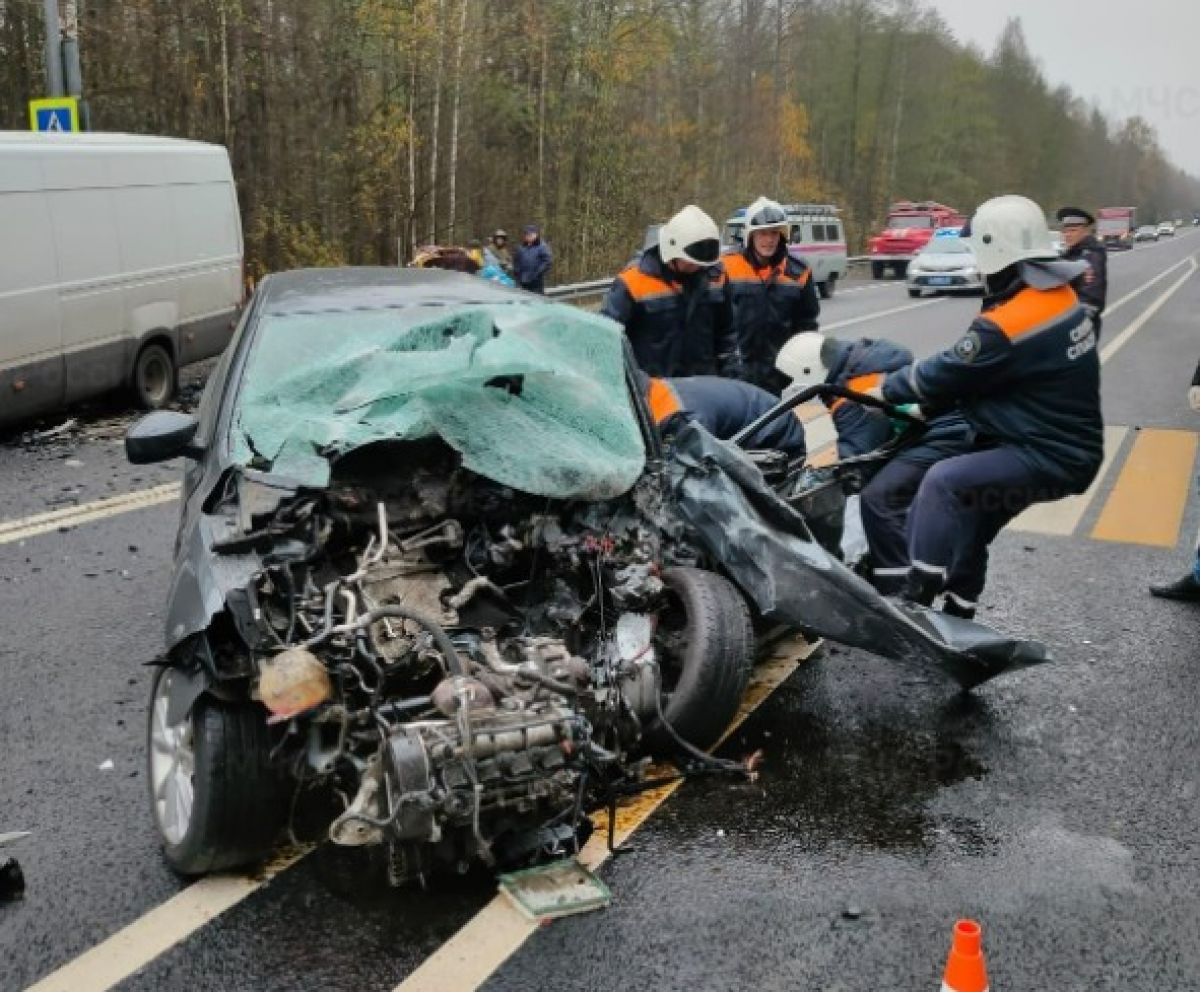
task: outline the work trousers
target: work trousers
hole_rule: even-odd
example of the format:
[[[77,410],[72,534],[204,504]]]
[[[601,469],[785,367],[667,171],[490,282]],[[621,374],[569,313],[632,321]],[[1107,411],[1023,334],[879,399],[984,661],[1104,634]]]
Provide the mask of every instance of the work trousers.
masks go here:
[[[974,605],[985,585],[989,545],[1006,523],[1035,502],[1055,500],[1066,494],[1061,484],[1048,479],[1028,466],[1012,448],[1000,446],[953,456],[931,465],[898,459],[885,466],[862,492],[862,517],[879,586],[885,591],[896,591],[911,568],[941,580],[942,588],[963,606]]]

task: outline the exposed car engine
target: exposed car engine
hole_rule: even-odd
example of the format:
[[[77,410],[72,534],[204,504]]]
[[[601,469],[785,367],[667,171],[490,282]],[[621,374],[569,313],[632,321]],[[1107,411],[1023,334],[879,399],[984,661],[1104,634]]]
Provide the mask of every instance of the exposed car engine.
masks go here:
[[[438,446],[379,445],[357,451],[338,464],[326,491],[301,491],[281,503],[239,542],[257,542],[264,566],[254,585],[252,610],[258,637],[251,691],[287,730],[279,750],[297,781],[330,784],[346,806],[328,830],[332,841],[345,845],[387,844],[391,879],[397,885],[438,866],[461,866],[478,858],[489,864],[512,864],[571,851],[589,828],[584,815],[599,789],[637,778],[637,750],[651,724],[661,723],[660,661],[670,665],[669,650],[653,643],[658,616],[669,605],[663,567],[688,561],[674,518],[658,511],[661,487],[652,472],[621,500],[569,504],[523,495],[456,466],[452,451]]]

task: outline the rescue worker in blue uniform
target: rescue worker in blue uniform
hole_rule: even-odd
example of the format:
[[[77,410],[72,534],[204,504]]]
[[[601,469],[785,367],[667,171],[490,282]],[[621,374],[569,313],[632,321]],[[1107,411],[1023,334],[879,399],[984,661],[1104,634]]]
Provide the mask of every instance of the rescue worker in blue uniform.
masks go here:
[[[671,419],[677,416],[697,422],[719,440],[729,440],[777,404],[779,399],[765,390],[743,381],[712,376],[662,378],[640,375],[642,390],[653,420],[669,434]],[[792,414],[775,418],[746,440],[745,448],[782,451],[790,463],[800,463],[806,458],[806,439],[802,422]]]
[[[988,297],[964,336],[948,350],[889,374],[874,394],[893,404],[918,404],[932,415],[949,409],[959,412],[970,431],[959,452],[927,466],[893,462],[876,475],[863,494],[863,524],[877,562],[902,541],[906,548],[903,596],[928,607],[940,592],[946,593],[945,612],[971,617],[985,582],[989,545],[1005,524],[1030,505],[1085,491],[1099,470],[1104,450],[1095,334],[1070,283],[1083,272],[1083,263],[1058,260],[1042,210],[1024,196],[1001,196],[983,203],[969,224],[968,237],[987,282]],[[875,512],[880,507],[907,508],[905,529],[899,529],[899,514]]]
[[[960,411],[951,408],[934,416],[898,446],[889,460],[872,469],[864,466],[864,474],[870,473],[859,507],[871,499],[870,512],[864,507],[860,512],[890,517],[889,526],[876,528],[876,540],[855,568],[886,593],[896,594],[903,586],[909,570],[905,528],[909,502],[893,498],[890,479],[918,477],[939,460],[970,450],[971,429]],[[817,383],[836,385],[869,394],[880,389],[886,374],[908,366],[913,362],[912,351],[892,341],[864,338],[853,341],[842,341],[816,333],[797,334],[780,352],[776,367],[800,389]],[[843,460],[871,453],[895,438],[896,425],[885,412],[840,397],[823,398],[835,427],[838,458]],[[874,475],[887,473],[881,483],[872,485]],[[918,416],[922,413],[912,405],[905,412]]]
[[[817,330],[820,307],[811,272],[805,263],[791,256],[788,249],[791,227],[785,209],[776,202],[760,196],[746,211],[744,245],[722,255],[733,326],[745,367],[745,379],[778,395],[788,382],[776,369],[776,358],[782,346],[795,334]]]
[[[1097,342],[1101,333],[1102,315],[1106,305],[1107,289],[1107,251],[1094,234],[1095,217],[1086,211],[1075,207],[1064,207],[1057,211],[1056,216],[1060,223],[1063,240],[1066,247],[1062,257],[1068,260],[1086,262],[1088,268],[1071,283],[1092,322]]]
[[[714,221],[696,206],[687,206],[661,226],[658,245],[647,249],[617,275],[599,312],[623,325],[640,368],[652,377],[705,375],[742,376],[743,366],[732,327],[720,257],[719,231]]]

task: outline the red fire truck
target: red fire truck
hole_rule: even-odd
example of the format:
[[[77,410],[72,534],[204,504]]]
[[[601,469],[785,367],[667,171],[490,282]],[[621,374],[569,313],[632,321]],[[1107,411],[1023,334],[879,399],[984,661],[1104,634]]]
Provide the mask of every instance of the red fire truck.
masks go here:
[[[937,232],[941,235],[949,235],[953,229],[962,227],[968,219],[953,208],[931,201],[899,201],[890,206],[884,231],[869,240],[869,253],[873,278],[881,279],[889,267],[897,278],[905,277],[908,264],[916,253],[922,249]]]

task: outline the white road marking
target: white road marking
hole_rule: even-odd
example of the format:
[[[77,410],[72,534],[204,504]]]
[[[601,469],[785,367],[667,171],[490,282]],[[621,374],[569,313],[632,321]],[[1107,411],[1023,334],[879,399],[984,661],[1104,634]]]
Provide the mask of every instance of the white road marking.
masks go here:
[[[1193,261],[1192,257],[1182,259],[1161,273],[1106,307],[1103,316],[1106,318],[1130,301],[1169,275],[1177,269]]]
[[[904,312],[945,302],[949,297],[937,297],[932,299],[884,310],[837,322],[822,325],[821,332],[827,332]]]
[[[1188,264],[1188,270],[1143,311],[1141,315],[1101,349],[1100,360],[1102,364],[1107,363],[1149,320],[1182,286],[1198,268],[1194,257],[1190,257],[1184,261]]]
[[[312,848],[305,847],[282,854],[270,863],[256,877],[215,875],[201,879],[28,988],[25,992],[106,992],[208,923],[261,888],[308,853]]]
[[[170,483],[158,486],[110,497],[87,503],[0,523],[0,545],[18,541],[62,528],[74,526],[131,511],[177,500],[180,493],[180,483]]]
[[[1072,535],[1097,493],[1130,429],[1123,426],[1105,426],[1104,431],[1104,458],[1095,480],[1085,493],[1068,497],[1052,502],[1035,504],[1012,520],[1006,527],[1013,530],[1063,536]]]

